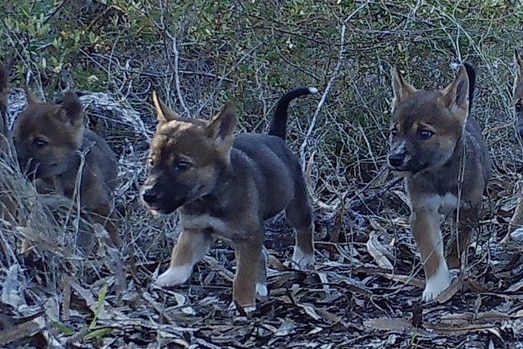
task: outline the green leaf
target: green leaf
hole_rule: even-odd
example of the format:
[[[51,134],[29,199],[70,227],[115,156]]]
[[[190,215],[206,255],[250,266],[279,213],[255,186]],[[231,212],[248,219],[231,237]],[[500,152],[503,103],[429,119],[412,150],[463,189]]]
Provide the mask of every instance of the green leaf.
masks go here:
[[[93,329],[96,325],[96,322],[98,318],[99,314],[102,309],[106,299],[108,292],[108,287],[109,286],[105,285],[101,288],[98,298],[98,300],[94,317],[89,326],[89,329]]]
[[[73,330],[69,328],[60,322],[56,321],[52,321],[51,323],[51,327],[54,328],[64,334],[68,336],[71,336],[76,334],[76,331]]]
[[[84,340],[88,341],[89,340],[95,340],[100,339],[111,334],[113,330],[112,328],[101,328],[96,330],[95,330],[85,335]]]

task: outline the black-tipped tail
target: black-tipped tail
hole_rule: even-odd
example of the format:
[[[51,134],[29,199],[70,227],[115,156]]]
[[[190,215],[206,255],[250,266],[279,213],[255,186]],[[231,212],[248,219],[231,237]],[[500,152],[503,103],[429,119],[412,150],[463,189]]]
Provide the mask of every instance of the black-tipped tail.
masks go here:
[[[300,96],[317,93],[319,91],[313,87],[307,88],[301,88],[293,90],[284,95],[278,102],[276,108],[270,127],[268,134],[271,135],[277,136],[285,140],[286,138],[286,127],[288,116],[288,107],[291,101],[296,98]]]
[[[471,63],[467,62],[463,62],[463,64],[466,70],[468,76],[469,82],[469,113],[470,113],[472,109],[474,93],[476,77],[476,72],[475,68]]]

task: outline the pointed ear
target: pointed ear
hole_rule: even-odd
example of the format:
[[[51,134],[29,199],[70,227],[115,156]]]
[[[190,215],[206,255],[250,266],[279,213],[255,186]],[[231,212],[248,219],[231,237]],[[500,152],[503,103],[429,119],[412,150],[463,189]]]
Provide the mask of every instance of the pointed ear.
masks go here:
[[[414,87],[406,82],[397,67],[393,67],[391,71],[393,95],[392,110],[394,110],[399,103],[407,98],[411,94],[417,91]]]
[[[168,122],[179,118],[179,115],[173,111],[162,102],[158,97],[156,91],[153,91],[152,97],[153,101],[156,111],[158,120],[160,124],[166,123]]]
[[[523,82],[523,59],[519,50],[515,49],[514,52],[514,63],[516,70],[516,72],[514,82],[514,94],[518,85]]]
[[[450,110],[454,112],[458,112],[463,113],[463,118],[466,118],[468,114],[470,99],[469,92],[469,80],[468,75],[466,69],[464,65],[462,65],[459,70],[457,76],[451,84],[441,91],[444,97],[444,102],[446,107]]]
[[[28,105],[43,103],[35,96],[27,85],[25,85],[24,88],[24,90],[26,94],[27,104],[30,104]]]
[[[83,125],[83,106],[80,100],[76,94],[72,92],[67,92],[64,97],[57,114],[66,124],[75,125]]]
[[[236,111],[232,103],[228,102],[220,112],[211,120],[209,122],[206,129],[208,137],[214,140],[218,145],[223,143],[232,145],[232,141],[234,140],[234,132],[236,127],[237,121],[237,116]]]

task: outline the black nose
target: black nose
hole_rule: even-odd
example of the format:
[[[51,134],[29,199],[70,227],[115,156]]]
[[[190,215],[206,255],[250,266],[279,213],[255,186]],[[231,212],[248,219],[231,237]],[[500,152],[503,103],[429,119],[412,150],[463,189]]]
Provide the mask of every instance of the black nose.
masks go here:
[[[388,162],[391,167],[399,167],[404,164],[403,163],[406,155],[405,153],[393,153],[388,156]]]
[[[142,197],[145,202],[149,204],[153,204],[156,201],[158,193],[157,193],[156,189],[152,188],[147,188],[149,189],[144,190],[142,194]]]

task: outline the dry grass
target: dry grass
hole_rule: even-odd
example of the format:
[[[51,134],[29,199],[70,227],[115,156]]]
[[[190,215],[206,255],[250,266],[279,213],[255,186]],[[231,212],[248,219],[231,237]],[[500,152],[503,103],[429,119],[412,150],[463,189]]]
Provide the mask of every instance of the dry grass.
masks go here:
[[[106,247],[104,234],[81,218],[67,200],[39,195],[10,160],[0,161],[0,190],[18,210],[15,219],[0,220],[0,346],[8,348],[39,347],[257,348],[412,348],[523,348],[521,243],[517,242],[503,249],[499,244],[520,194],[522,147],[514,137],[511,95],[513,48],[522,45],[519,6],[504,1],[491,4],[468,1],[432,4],[374,1],[344,4],[311,1],[219,3],[200,1],[180,4],[179,10],[162,2],[130,6],[118,26],[143,29],[135,44],[128,29],[114,34],[109,20],[100,29],[113,41],[107,50],[83,47],[77,58],[65,64],[81,88],[91,86],[80,72],[95,72],[108,93],[86,93],[82,98],[87,107],[88,125],[107,138],[119,156],[121,184],[117,192],[124,246],[120,251]],[[266,246],[271,256],[269,271],[270,299],[259,300],[257,311],[248,319],[229,310],[232,275],[235,265],[232,249],[220,241],[196,268],[188,284],[172,289],[156,289],[150,284],[159,271],[165,269],[177,231],[177,216],[153,218],[141,206],[137,193],[144,179],[146,150],[155,126],[150,99],[151,90],[158,90],[179,113],[207,117],[232,98],[240,111],[240,131],[265,131],[275,103],[285,90],[301,86],[317,86],[321,95],[299,99],[290,109],[290,143],[309,170],[309,178],[316,211],[317,269],[306,274],[288,268],[282,263],[291,259],[292,233],[281,216],[267,223]],[[408,211],[402,186],[382,169],[387,149],[391,65],[398,64],[416,87],[435,88],[446,85],[453,77],[452,63],[466,58],[479,68],[474,114],[482,126],[494,160],[495,174],[488,191],[488,211],[474,240],[465,277],[450,290],[446,303],[419,304],[423,278],[421,264],[406,222]],[[53,88],[54,77],[39,65],[37,55],[26,55],[22,33],[4,26],[2,32],[17,61],[12,84],[21,85],[28,70],[38,86]],[[75,248],[74,240],[86,231],[95,233],[99,247],[86,256]],[[16,90],[11,94],[10,114],[14,117],[24,105]],[[145,13],[155,21],[143,23]]]

